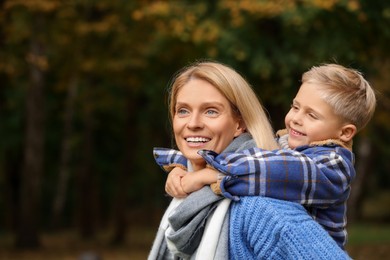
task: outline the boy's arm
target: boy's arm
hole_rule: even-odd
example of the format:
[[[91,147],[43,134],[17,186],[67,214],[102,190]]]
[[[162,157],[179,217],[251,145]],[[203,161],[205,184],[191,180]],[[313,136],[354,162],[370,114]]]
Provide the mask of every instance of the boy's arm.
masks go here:
[[[207,185],[209,185],[217,182],[218,171],[206,167],[206,168],[199,170],[195,172],[189,172],[182,178],[181,179],[181,186],[183,190],[187,193],[190,193],[198,190]]]
[[[156,162],[164,171],[169,172],[173,169],[173,168],[178,167],[182,168],[183,170],[187,170],[187,160],[181,152],[173,149],[157,147],[153,149],[153,155]]]
[[[187,160],[180,151],[175,150],[167,148],[154,148],[153,153],[155,159],[157,163],[164,171],[168,172],[168,175],[165,187],[165,191],[172,197],[181,198],[185,197],[192,192],[201,189],[203,186],[218,182],[217,181],[218,171],[209,168],[203,169],[199,171],[189,173],[186,166]]]
[[[349,194],[350,184],[356,174],[353,167],[353,154],[344,148],[336,147],[306,147],[305,154],[297,151],[289,150],[281,150],[269,151],[258,148],[253,148],[239,152],[231,153],[224,153],[219,155],[211,151],[199,151],[207,163],[227,176],[222,179],[220,187],[224,196],[237,200],[239,196],[262,196],[297,202],[304,205],[315,205],[325,207],[336,202],[346,200]]]

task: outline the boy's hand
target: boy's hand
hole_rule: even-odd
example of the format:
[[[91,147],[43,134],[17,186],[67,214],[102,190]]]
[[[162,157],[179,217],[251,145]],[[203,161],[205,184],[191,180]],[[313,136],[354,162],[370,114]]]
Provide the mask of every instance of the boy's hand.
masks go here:
[[[202,174],[200,174],[200,171],[196,171],[198,172],[189,172],[184,176],[181,179],[181,184],[182,190],[188,194],[198,190],[205,186],[204,180]]]
[[[168,175],[166,183],[165,190],[170,196],[177,198],[184,198],[188,196],[188,195],[183,189],[181,185],[181,179],[188,173],[182,169],[178,167],[175,167]]]
[[[188,194],[198,190],[202,188],[203,186],[212,184],[217,182],[218,171],[210,168],[206,168],[195,172],[187,172],[180,168],[176,166],[169,174],[166,182],[165,191],[171,196],[177,198],[184,198],[188,196]]]
[[[194,172],[190,172],[181,178],[181,186],[183,191],[187,193],[191,193],[200,189],[206,185],[209,185],[218,181],[217,180],[218,171],[208,168],[204,168],[204,169]]]

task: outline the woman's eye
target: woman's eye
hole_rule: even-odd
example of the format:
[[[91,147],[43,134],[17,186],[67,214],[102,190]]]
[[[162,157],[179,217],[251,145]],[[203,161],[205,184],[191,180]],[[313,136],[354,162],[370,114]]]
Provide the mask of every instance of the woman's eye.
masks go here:
[[[176,113],[179,115],[184,115],[188,113],[188,110],[181,108],[176,110],[178,111]]]
[[[215,110],[210,109],[206,111],[206,114],[209,115],[216,115],[219,113]]]
[[[291,104],[291,109],[296,110],[298,110],[299,109],[297,105]]]

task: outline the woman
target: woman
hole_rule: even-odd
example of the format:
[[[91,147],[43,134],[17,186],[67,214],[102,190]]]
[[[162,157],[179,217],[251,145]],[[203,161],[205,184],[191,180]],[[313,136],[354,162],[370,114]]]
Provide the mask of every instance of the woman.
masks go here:
[[[273,259],[320,258],[323,253],[325,259],[347,257],[321,227],[311,219],[300,205],[266,198],[254,197],[243,198],[240,202],[234,203],[230,207],[230,200],[217,196],[207,186],[181,199],[174,198],[163,217],[148,259],[254,259],[269,258]],[[185,68],[177,74],[171,87],[170,98],[170,112],[175,140],[180,152],[169,149],[155,149],[154,153],[157,163],[168,171],[177,166],[185,168],[189,172],[204,169],[207,164],[197,152],[202,149],[212,150],[218,153],[229,151],[236,151],[256,146],[268,149],[277,148],[269,122],[255,94],[247,82],[234,70],[224,65],[214,62],[200,62]],[[189,181],[197,175],[189,173],[185,176],[179,176],[178,181]],[[207,170],[196,173],[207,175]],[[216,178],[213,174],[209,178]],[[212,179],[209,183],[216,182]]]

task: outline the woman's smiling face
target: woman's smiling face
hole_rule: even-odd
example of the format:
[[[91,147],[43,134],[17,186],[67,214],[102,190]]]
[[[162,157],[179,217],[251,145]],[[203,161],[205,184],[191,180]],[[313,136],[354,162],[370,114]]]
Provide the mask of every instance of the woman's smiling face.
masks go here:
[[[212,85],[206,81],[194,78],[181,87],[177,94],[173,119],[173,129],[177,146],[187,159],[191,161],[194,171],[205,167],[205,161],[197,153],[198,150],[205,149],[214,151],[220,153],[231,143],[233,139],[241,134],[244,131],[240,125],[240,120],[234,115],[228,100]]]

